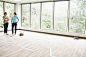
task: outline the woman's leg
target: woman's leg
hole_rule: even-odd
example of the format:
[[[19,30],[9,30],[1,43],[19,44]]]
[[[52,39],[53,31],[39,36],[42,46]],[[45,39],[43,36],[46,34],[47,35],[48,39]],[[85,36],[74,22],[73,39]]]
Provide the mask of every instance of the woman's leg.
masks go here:
[[[6,23],[6,32],[7,34],[8,23]]]
[[[6,24],[4,24],[4,33],[6,33]]]
[[[17,24],[15,22],[15,35],[16,33],[17,28],[16,30],[17,27]]]
[[[14,24],[13,22],[12,25],[12,35],[14,31],[13,32]]]

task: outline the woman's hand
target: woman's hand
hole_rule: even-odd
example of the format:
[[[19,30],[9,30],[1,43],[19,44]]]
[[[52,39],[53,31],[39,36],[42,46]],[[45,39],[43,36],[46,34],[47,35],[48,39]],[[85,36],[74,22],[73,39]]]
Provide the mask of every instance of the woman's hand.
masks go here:
[[[12,25],[12,21],[11,19],[11,23]]]
[[[9,19],[6,20],[9,21]]]
[[[7,21],[8,21],[8,19],[4,19]]]
[[[19,20],[15,23],[17,24]]]
[[[18,23],[17,21],[16,24]]]

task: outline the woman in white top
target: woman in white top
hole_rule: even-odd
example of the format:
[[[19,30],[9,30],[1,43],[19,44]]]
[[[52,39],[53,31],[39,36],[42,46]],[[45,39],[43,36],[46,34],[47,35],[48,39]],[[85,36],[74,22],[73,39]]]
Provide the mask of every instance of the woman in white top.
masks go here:
[[[8,35],[7,32],[8,24],[9,18],[7,16],[7,12],[4,12],[3,21],[4,19],[4,34]]]

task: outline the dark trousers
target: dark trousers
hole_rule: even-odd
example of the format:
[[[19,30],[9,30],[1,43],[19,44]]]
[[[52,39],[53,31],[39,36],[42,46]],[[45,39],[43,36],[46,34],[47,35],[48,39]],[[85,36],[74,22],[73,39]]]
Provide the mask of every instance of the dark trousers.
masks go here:
[[[4,33],[7,33],[8,23],[5,23],[4,26]]]
[[[13,29],[15,25],[15,33],[16,35],[16,30],[17,24],[16,23],[12,23],[12,34],[14,33],[14,29]]]

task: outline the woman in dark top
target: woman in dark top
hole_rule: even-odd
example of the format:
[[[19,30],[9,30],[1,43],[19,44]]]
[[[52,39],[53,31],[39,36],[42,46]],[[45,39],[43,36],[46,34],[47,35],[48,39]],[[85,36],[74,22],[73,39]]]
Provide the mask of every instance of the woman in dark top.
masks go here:
[[[4,19],[4,34],[8,35],[7,32],[8,24],[9,18],[7,16],[7,12],[4,12],[3,21]]]

